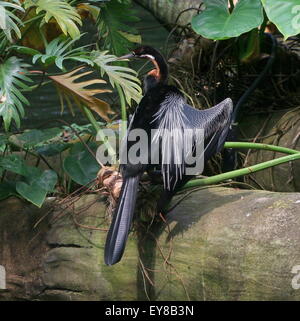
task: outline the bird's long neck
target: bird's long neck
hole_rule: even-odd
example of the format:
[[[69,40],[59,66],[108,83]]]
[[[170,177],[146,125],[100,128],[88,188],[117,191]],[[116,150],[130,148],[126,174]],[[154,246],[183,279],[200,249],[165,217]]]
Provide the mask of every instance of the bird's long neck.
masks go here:
[[[144,80],[144,87],[145,91],[148,91],[149,89],[154,87],[160,84],[166,84],[168,79],[168,66],[163,56],[157,51],[152,55],[149,55],[149,59],[153,64],[155,68],[148,72]]]

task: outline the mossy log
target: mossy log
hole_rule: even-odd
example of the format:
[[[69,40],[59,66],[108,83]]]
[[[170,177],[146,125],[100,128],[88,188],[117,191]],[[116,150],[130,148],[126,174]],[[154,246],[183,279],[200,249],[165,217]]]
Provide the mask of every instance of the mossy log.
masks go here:
[[[101,230],[107,226],[103,223],[106,210],[105,204],[99,195],[84,195],[75,203],[58,204],[54,199],[49,199],[41,210],[19,199],[11,198],[0,203],[0,264],[5,267],[7,275],[7,290],[0,290],[0,300],[186,300],[300,300],[300,290],[293,289],[292,281],[297,275],[292,273],[294,266],[300,265],[300,254],[299,250],[300,238],[300,193],[276,193],[261,191],[242,190],[218,187],[195,192],[186,197],[167,217],[167,224],[158,219],[149,227],[149,223],[137,224],[134,233],[130,234],[125,254],[121,262],[111,267],[103,265],[103,248],[106,232]]]

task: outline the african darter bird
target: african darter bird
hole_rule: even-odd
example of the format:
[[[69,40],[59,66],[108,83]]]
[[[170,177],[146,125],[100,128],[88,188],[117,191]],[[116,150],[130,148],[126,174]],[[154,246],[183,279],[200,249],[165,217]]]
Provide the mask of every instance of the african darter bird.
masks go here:
[[[185,164],[178,165],[175,161],[176,155],[182,153],[182,139],[181,134],[184,129],[204,129],[204,162],[222,149],[230,126],[232,111],[232,101],[228,98],[212,108],[204,110],[197,110],[186,103],[183,95],[176,87],[168,85],[168,66],[163,56],[156,50],[149,46],[142,46],[119,59],[141,58],[150,60],[155,67],[144,78],[144,96],[137,107],[128,127],[127,137],[133,129],[143,129],[151,139],[151,130],[156,129],[160,132],[163,128],[177,133],[173,139],[164,144],[158,151],[160,161],[165,158],[171,160],[169,164],[161,163],[160,168],[164,184],[164,188],[156,209],[162,213],[174,194],[193,176],[184,175]],[[112,222],[108,232],[105,247],[105,261],[106,265],[112,265],[120,261],[124,251],[135,208],[140,177],[145,172],[154,167],[149,162],[133,164],[129,161],[125,164],[121,164],[120,169],[123,180],[122,186],[116,209],[114,210]],[[126,153],[134,142],[127,140]],[[197,143],[195,139],[193,149]]]

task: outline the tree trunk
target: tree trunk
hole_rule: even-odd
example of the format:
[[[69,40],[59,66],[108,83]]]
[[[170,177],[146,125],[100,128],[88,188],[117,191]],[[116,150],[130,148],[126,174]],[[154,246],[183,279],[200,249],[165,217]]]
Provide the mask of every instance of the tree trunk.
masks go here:
[[[198,0],[184,0],[186,1],[178,0],[170,0],[172,1],[164,0],[134,0],[139,4],[143,6],[147,9],[152,12],[152,13],[156,18],[164,23],[171,25],[176,23],[179,25],[185,25],[191,22],[192,17],[197,14],[197,8],[199,8],[202,2]],[[190,9],[194,7],[195,9]],[[179,14],[180,16],[178,20]],[[187,10],[184,12],[182,11]]]
[[[41,210],[23,201],[13,198],[0,202],[0,263],[6,270],[6,290],[0,290],[0,300],[140,300],[144,299],[161,300],[184,300],[188,298],[195,300],[300,300],[300,290],[296,290],[297,284],[297,268],[300,264],[299,246],[300,242],[300,193],[278,193],[220,188],[210,188],[193,193],[177,206],[167,217],[168,225],[157,219],[146,234],[149,223],[138,224],[136,233],[131,233],[122,262],[108,268],[103,263],[103,249],[106,232],[96,229],[107,227],[103,222],[105,203],[96,195],[85,195],[73,205],[69,203],[65,211],[61,211],[67,204],[53,207],[56,202],[50,198]]]
[[[256,142],[259,143],[275,145],[300,150],[300,107],[281,111],[271,114],[270,113],[253,115],[248,115],[244,122],[240,124],[241,130],[244,136],[241,138],[250,137],[256,137]],[[300,192],[300,183],[299,179],[300,171],[300,160],[282,164],[279,166],[272,167],[245,177],[245,181],[255,187],[273,191],[288,192]],[[275,153],[271,151],[259,150],[252,150],[247,157],[247,163],[243,166],[250,166],[282,156],[282,153]]]

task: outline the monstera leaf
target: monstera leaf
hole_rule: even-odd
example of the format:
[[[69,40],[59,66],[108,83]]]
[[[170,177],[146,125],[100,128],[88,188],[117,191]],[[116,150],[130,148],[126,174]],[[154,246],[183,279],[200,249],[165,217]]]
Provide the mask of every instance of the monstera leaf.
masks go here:
[[[132,23],[140,20],[137,17],[133,15],[134,12],[130,4],[124,2],[114,0],[108,2],[102,6],[100,13],[98,16],[97,24],[99,28],[99,33],[103,37],[104,41],[104,48],[107,49],[114,54],[118,56],[123,54],[127,52],[132,45],[132,41],[137,42],[141,42],[141,37],[137,34],[137,30],[131,26],[128,25],[127,22]]]
[[[71,100],[73,100],[80,109],[82,104],[88,107],[92,110],[99,114],[101,117],[107,121],[110,121],[108,114],[114,114],[110,107],[108,103],[95,97],[96,94],[100,94],[108,92],[112,92],[107,89],[97,89],[99,88],[87,89],[86,87],[97,84],[105,84],[106,81],[99,79],[94,79],[78,82],[74,82],[78,79],[91,74],[94,71],[90,71],[79,73],[86,67],[79,67],[70,72],[54,76],[48,76],[55,84],[58,90],[61,102],[62,107],[63,109],[64,104],[63,102],[65,99],[72,113],[72,104]]]
[[[211,39],[218,40],[236,37],[253,29],[262,24],[263,20],[263,8],[260,0],[239,0],[231,13],[229,10],[227,0],[203,0],[206,7],[204,11],[192,19],[192,27],[197,33],[206,38]]]
[[[4,123],[5,130],[8,130],[12,119],[13,119],[18,127],[20,126],[20,116],[23,117],[24,115],[24,111],[23,104],[28,105],[29,103],[27,99],[23,95],[21,92],[22,89],[29,90],[29,87],[24,83],[32,80],[25,75],[26,71],[27,64],[25,64],[19,59],[15,57],[11,57],[4,62],[5,63],[0,64],[0,116],[2,116]]]
[[[13,30],[18,38],[22,37],[21,36],[21,33],[18,24],[20,25],[24,24],[22,22],[15,13],[7,8],[14,9],[21,11],[25,11],[24,10],[20,5],[19,1],[14,0],[16,4],[3,1],[0,1],[0,29],[3,29],[6,36],[11,42],[13,41],[12,36],[12,32]]]
[[[36,15],[43,11],[44,15],[42,23],[48,23],[51,19],[55,20],[65,35],[69,35],[73,38],[79,37],[80,32],[76,24],[82,25],[82,22],[80,16],[72,6],[68,2],[61,0],[25,0],[24,4],[25,10],[32,7],[36,7]]]
[[[33,65],[38,59],[47,66],[54,62],[58,68],[63,69],[63,61],[68,60],[78,61],[83,63],[92,64],[92,63],[88,56],[88,52],[84,49],[89,45],[70,49],[70,48],[81,36],[75,38],[75,39],[71,40],[67,38],[61,36],[54,39],[46,46],[46,50],[45,54],[38,53],[33,56]]]
[[[52,64],[55,63],[57,67],[63,70],[63,65],[64,61],[69,60],[77,61],[91,65],[93,64],[89,57],[89,52],[84,49],[90,45],[83,46],[72,49],[72,45],[81,38],[82,34],[81,36],[74,39],[73,40],[64,36],[60,36],[54,39],[46,46],[44,54],[34,49],[28,47],[22,46],[12,46],[11,48],[15,50],[16,52],[33,56],[32,63],[35,64],[38,60],[42,63],[47,67]]]
[[[300,33],[300,0],[262,0],[263,5],[267,15],[269,19],[276,25],[280,32],[284,35],[285,39],[289,37]]]
[[[100,68],[101,75],[102,77],[105,73],[108,75],[110,83],[113,87],[117,84],[122,87],[127,103],[131,105],[131,100],[139,102],[142,96],[142,90],[140,86],[140,80],[136,77],[137,73],[133,69],[121,66],[108,64],[114,61],[118,58],[116,56],[107,54],[107,51],[101,52],[97,52],[95,51],[92,58],[96,65]]]

